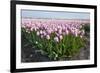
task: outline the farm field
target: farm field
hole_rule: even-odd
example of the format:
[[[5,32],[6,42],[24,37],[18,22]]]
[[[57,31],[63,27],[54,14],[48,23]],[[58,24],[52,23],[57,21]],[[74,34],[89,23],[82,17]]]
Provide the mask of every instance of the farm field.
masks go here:
[[[61,61],[78,60],[85,60],[90,58],[90,20],[88,19],[51,19],[29,18],[22,18],[21,23],[21,62],[37,62],[54,61]]]

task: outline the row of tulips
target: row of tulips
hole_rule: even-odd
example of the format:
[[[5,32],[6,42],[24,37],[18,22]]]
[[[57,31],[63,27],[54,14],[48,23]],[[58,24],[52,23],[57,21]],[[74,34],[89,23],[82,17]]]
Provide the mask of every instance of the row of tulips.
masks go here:
[[[75,55],[79,50],[80,48],[84,47],[85,42],[84,40],[84,36],[85,32],[83,28],[84,24],[76,23],[71,22],[71,23],[62,22],[62,24],[60,21],[60,23],[54,20],[53,19],[50,23],[50,20],[44,21],[42,21],[38,19],[37,21],[35,20],[36,21],[32,20],[31,22],[31,20],[27,22],[28,21],[22,21],[22,33],[27,40],[29,40],[29,43],[33,45],[33,47],[37,48],[38,49],[42,50],[42,54],[46,54],[51,59],[55,60],[59,59],[63,59],[65,57],[71,57]]]

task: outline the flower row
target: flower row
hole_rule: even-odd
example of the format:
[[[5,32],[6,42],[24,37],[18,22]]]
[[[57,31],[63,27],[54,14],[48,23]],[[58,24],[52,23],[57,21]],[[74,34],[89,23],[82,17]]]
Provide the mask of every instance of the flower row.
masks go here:
[[[26,30],[26,32],[31,33],[29,32],[35,31],[38,37],[39,35],[41,38],[45,38],[49,40],[50,38],[51,40],[51,35],[54,34],[54,41],[58,42],[63,39],[63,36],[66,35],[71,34],[75,36],[76,38],[78,36],[82,38],[83,37],[85,33],[83,29],[82,28],[83,24],[81,23],[75,23],[71,22],[69,23],[68,21],[68,23],[65,21],[61,21],[61,22],[53,20],[50,22],[50,20],[44,21],[39,20],[41,21],[38,20],[36,21],[37,20],[33,21],[35,20],[32,21],[32,20],[28,21],[22,21],[22,28],[25,28]]]

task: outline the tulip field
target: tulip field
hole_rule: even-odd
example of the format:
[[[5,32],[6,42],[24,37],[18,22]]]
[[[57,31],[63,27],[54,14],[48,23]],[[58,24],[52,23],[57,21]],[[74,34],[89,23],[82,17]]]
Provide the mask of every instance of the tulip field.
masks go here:
[[[22,41],[21,39],[22,43],[21,41],[22,45],[22,48],[26,49],[26,53],[30,50],[29,56],[28,56],[24,58],[32,57],[30,58],[36,61],[39,61],[34,59],[36,59],[37,55],[39,59],[43,59],[42,57],[37,54],[39,53],[47,58],[49,59],[47,60],[53,61],[66,60],[70,60],[74,57],[78,55],[79,56],[80,56],[79,53],[82,48],[86,48],[87,50],[86,46],[89,46],[89,40],[90,36],[89,38],[90,30],[90,21],[88,20],[70,19],[39,19],[27,18],[23,18],[21,24],[21,35]],[[29,48],[24,48],[27,46]],[[42,60],[44,61],[46,60]],[[32,51],[33,50],[35,51]]]

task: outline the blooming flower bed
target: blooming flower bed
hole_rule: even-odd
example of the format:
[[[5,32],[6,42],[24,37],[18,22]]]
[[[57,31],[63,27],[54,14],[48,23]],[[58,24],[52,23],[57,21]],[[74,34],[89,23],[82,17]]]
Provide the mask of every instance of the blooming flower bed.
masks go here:
[[[85,43],[85,39],[84,38],[85,32],[84,27],[83,29],[85,23],[72,21],[69,22],[65,20],[61,20],[45,19],[47,20],[39,19],[33,19],[33,20],[28,19],[26,20],[22,20],[22,24],[21,29],[22,27],[22,33],[28,41],[34,48],[42,50],[42,54],[46,55],[51,59],[56,60],[60,60],[64,58],[68,58],[73,56],[77,54],[82,47],[84,47]]]

